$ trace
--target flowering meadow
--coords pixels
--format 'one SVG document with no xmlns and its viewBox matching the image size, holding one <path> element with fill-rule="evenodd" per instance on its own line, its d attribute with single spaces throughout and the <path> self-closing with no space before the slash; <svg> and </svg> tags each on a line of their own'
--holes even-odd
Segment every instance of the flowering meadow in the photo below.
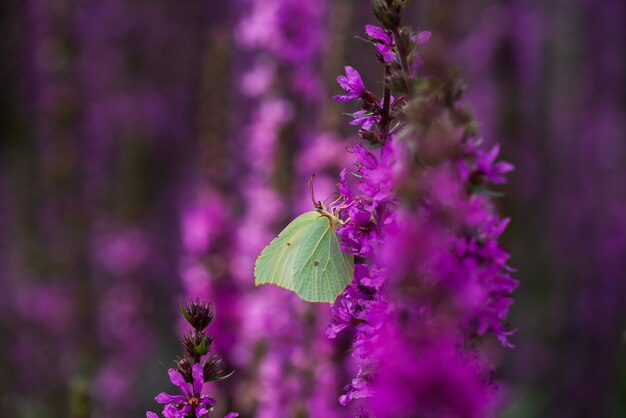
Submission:
<svg viewBox="0 0 626 418">
<path fill-rule="evenodd" d="M 188 418 L 192 417 L 245 418 L 626 418 L 626 4 L 621 0 L 371 0 L 149 0 L 5 0 L 0 9 L 0 418 Z"/>
</svg>

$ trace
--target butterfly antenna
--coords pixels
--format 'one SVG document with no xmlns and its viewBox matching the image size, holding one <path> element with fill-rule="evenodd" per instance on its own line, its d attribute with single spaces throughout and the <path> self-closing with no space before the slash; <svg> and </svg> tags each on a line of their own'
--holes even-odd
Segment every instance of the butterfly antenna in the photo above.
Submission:
<svg viewBox="0 0 626 418">
<path fill-rule="evenodd" d="M 311 199 L 316 209 L 321 210 L 322 206 L 321 202 L 317 202 L 315 199 L 314 195 L 313 180 L 316 174 L 312 174 L 308 183 L 308 185 L 310 192 Z"/>
</svg>

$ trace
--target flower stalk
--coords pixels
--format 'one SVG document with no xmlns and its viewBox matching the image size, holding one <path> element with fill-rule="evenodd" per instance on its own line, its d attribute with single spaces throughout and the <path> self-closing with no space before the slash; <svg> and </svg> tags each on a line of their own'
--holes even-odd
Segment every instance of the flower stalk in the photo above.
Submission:
<svg viewBox="0 0 626 418">
<path fill-rule="evenodd" d="M 366 99 L 368 91 L 356 69 L 349 67 L 337 81 L 346 93 L 335 98 L 340 101 L 360 100 L 362 110 L 353 114 L 353 124 L 361 125 L 360 136 L 364 141 L 354 146 L 356 187 L 347 179 L 347 171 L 342 172 L 340 185 L 343 226 L 338 232 L 342 237 L 343 250 L 355 254 L 355 278 L 333 307 L 334 318 L 329 325 L 327 336 L 332 338 L 349 327 L 355 331 L 351 354 L 358 364 L 358 372 L 339 399 L 343 405 L 359 400 L 364 416 L 391 417 L 406 416 L 418 410 L 427 418 L 454 416 L 481 417 L 494 408 L 496 394 L 491 367 L 480 350 L 485 336 L 492 333 L 505 347 L 512 347 L 508 340 L 512 333 L 505 322 L 517 282 L 509 276 L 513 270 L 507 265 L 508 254 L 496 241 L 509 222 L 496 214 L 491 188 L 506 181 L 505 175 L 514 168 L 509 163 L 496 161 L 499 148 L 484 149 L 471 113 L 461 101 L 464 87 L 455 75 L 435 74 L 426 77 L 419 74 L 419 47 L 429 40 L 430 32 L 413 33 L 409 27 L 400 28 L 404 0 L 374 0 L 374 12 L 382 27 L 367 25 L 366 32 L 384 68 L 384 89 L 382 102 Z M 445 387 L 453 387 L 461 396 L 445 393 L 432 394 Z"/>
<path fill-rule="evenodd" d="M 183 316 L 192 328 L 182 337 L 183 356 L 175 361 L 175 368 L 169 368 L 168 373 L 171 383 L 178 387 L 183 394 L 177 395 L 172 395 L 162 392 L 154 399 L 161 404 L 165 404 L 162 413 L 164 418 L 208 417 L 213 407 L 216 403 L 215 399 L 203 393 L 204 383 L 228 378 L 232 373 L 224 375 L 221 365 L 221 360 L 213 355 L 207 357 L 214 339 L 204 331 L 212 323 L 215 316 L 215 311 L 213 305 L 206 301 L 196 299 L 180 305 Z M 147 418 L 159 418 L 156 413 L 149 411 L 145 413 Z M 231 412 L 224 418 L 235 418 L 239 414 Z"/>
</svg>

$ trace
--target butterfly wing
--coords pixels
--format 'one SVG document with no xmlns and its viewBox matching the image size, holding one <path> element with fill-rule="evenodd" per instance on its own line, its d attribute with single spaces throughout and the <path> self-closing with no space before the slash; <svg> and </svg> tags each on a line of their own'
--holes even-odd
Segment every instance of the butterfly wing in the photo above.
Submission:
<svg viewBox="0 0 626 418">
<path fill-rule="evenodd" d="M 255 285 L 266 284 L 274 284 L 290 290 L 294 290 L 294 265 L 296 257 L 302 244 L 303 238 L 310 225 L 321 215 L 315 211 L 310 211 L 299 216 L 295 219 L 273 240 L 267 245 L 256 260 L 254 269 Z"/>
<path fill-rule="evenodd" d="M 339 238 L 327 217 L 319 215 L 310 225 L 302 236 L 300 245 L 294 261 L 294 290 L 303 300 L 311 302 L 323 302 L 334 303 L 337 297 L 353 279 L 354 265 L 353 255 L 340 251 Z"/>
</svg>

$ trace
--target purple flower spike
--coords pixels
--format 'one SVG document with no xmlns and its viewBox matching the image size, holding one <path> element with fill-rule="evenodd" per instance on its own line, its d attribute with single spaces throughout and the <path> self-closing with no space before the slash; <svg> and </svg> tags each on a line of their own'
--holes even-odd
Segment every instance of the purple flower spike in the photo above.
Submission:
<svg viewBox="0 0 626 418">
<path fill-rule="evenodd" d="M 356 99 L 362 96 L 365 92 L 365 88 L 360 75 L 353 67 L 345 66 L 346 76 L 338 76 L 337 81 L 346 94 L 342 95 L 337 95 L 332 98 L 340 102 L 346 102 L 352 99 Z"/>
<path fill-rule="evenodd" d="M 184 335 L 182 343 L 186 356 L 175 361 L 175 368 L 168 369 L 168 375 L 171 383 L 179 388 L 182 394 L 173 395 L 163 392 L 156 396 L 155 401 L 165 405 L 161 413 L 164 418 L 208 417 L 217 400 L 202 394 L 205 381 L 213 381 L 228 377 L 222 375 L 219 359 L 213 355 L 203 362 L 197 360 L 198 347 L 202 348 L 201 356 L 207 354 L 213 339 L 207 336 L 203 330 L 211 324 L 214 316 L 213 305 L 207 302 L 196 299 L 181 307 L 183 315 L 193 328 Z M 147 410 L 145 418 L 158 418 L 159 414 Z M 234 412 L 229 414 L 226 418 L 233 418 L 237 416 Z"/>
</svg>

